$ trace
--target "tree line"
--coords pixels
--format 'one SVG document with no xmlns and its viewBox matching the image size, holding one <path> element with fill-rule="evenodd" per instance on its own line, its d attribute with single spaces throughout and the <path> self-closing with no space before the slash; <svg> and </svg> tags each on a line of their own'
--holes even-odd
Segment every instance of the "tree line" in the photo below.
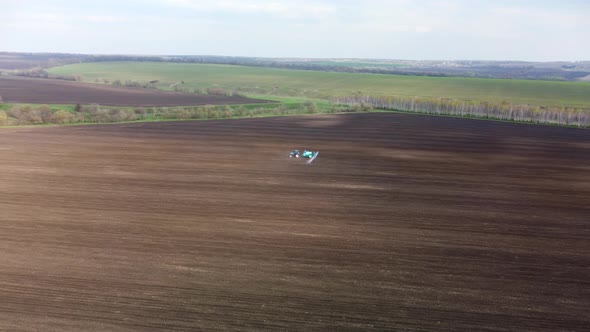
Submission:
<svg viewBox="0 0 590 332">
<path fill-rule="evenodd" d="M 129 108 L 107 107 L 96 104 L 86 105 L 76 105 L 74 111 L 60 110 L 52 110 L 47 104 L 35 107 L 28 105 L 15 105 L 5 111 L 0 109 L 0 126 L 13 125 L 71 124 L 80 123 L 110 123 L 134 121 L 157 120 L 222 119 L 263 116 L 326 113 L 342 112 L 345 108 L 334 105 L 327 108 L 321 109 L 313 102 L 305 102 L 300 104 L 290 105 L 285 104 L 257 106 L 245 105 L 231 106 L 227 105 L 215 106 L 211 105 L 201 106 L 173 107 L 147 107 Z"/>
<path fill-rule="evenodd" d="M 220 106 L 150 107 L 124 108 L 98 105 L 76 105 L 72 111 L 60 109 L 54 110 L 48 105 L 33 106 L 29 105 L 14 105 L 0 110 L 0 126 L 15 125 L 66 124 L 81 123 L 108 123 L 132 121 L 159 120 L 217 119 L 304 114 L 353 112 L 364 112 L 377 109 L 403 111 L 430 114 L 494 119 L 580 127 L 590 127 L 590 110 L 561 107 L 546 107 L 512 104 L 506 101 L 498 103 L 465 101 L 437 98 L 384 97 L 351 96 L 332 98 L 332 105 L 319 107 L 314 103 L 309 101 L 295 104 L 240 105 L 234 106 L 224 105 Z"/>
<path fill-rule="evenodd" d="M 78 75 L 62 75 L 49 73 L 44 69 L 34 69 L 30 70 L 15 71 L 12 75 L 26 77 L 42 78 L 57 79 L 71 81 L 81 81 L 82 77 Z"/>
<path fill-rule="evenodd" d="M 484 101 L 468 101 L 440 98 L 408 97 L 395 96 L 383 97 L 361 96 L 332 97 L 331 102 L 337 105 L 346 105 L 350 107 L 371 108 L 441 115 L 448 115 L 464 117 L 472 117 L 545 124 L 581 127 L 590 127 L 590 110 L 567 107 L 546 107 L 524 104 L 516 104 L 506 101 L 496 103 Z"/>
</svg>

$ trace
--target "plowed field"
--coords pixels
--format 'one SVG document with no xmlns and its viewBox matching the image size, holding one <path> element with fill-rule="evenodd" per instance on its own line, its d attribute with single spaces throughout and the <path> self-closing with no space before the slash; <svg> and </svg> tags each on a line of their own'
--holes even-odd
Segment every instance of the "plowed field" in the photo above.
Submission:
<svg viewBox="0 0 590 332">
<path fill-rule="evenodd" d="M 50 79 L 43 79 L 12 77 L 0 77 L 0 95 L 5 103 L 67 104 L 96 104 L 112 106 L 177 106 L 261 103 L 266 101 L 251 99 L 239 96 L 223 96 L 188 94 L 168 92 L 152 89 L 127 88 Z"/>
<path fill-rule="evenodd" d="M 97 126 L 7 129 L 0 131 L 0 330 L 78 331 L 83 330 L 207 330 L 557 331 L 583 331 L 590 327 L 590 131 L 574 129 L 401 114 L 364 114 L 189 122 L 147 123 Z M 292 148 L 319 149 L 320 155 L 311 166 L 286 156 Z"/>
</svg>

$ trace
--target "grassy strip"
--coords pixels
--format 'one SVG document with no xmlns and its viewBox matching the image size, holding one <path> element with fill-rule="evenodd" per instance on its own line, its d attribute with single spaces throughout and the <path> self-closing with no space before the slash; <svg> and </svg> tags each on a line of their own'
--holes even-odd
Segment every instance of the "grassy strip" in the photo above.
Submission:
<svg viewBox="0 0 590 332">
<path fill-rule="evenodd" d="M 281 97 L 265 95 L 250 95 L 251 98 L 265 99 L 276 101 L 269 103 L 230 105 L 182 107 L 155 107 L 151 108 L 135 107 L 102 107 L 98 105 L 88 105 L 82 106 L 82 113 L 75 111 L 76 105 L 47 105 L 25 104 L 0 104 L 0 126 L 7 127 L 21 127 L 63 125 L 81 125 L 115 123 L 202 120 L 210 120 L 302 115 L 317 114 L 333 114 L 367 112 L 391 112 L 473 119 L 518 123 L 539 124 L 568 127 L 581 127 L 560 123 L 512 120 L 498 117 L 473 114 L 467 115 L 461 115 L 446 113 L 435 113 L 425 110 L 406 110 L 393 107 L 381 108 L 377 105 L 364 102 L 354 102 L 347 105 L 339 105 L 320 99 L 310 99 L 298 97 Z M 53 114 L 59 111 L 66 111 L 71 117 L 55 119 L 46 116 L 44 121 L 35 120 L 34 124 L 29 123 L 31 117 L 1 119 L 3 114 L 10 114 L 14 107 L 31 111 L 35 111 L 40 108 L 50 109 Z M 20 115 L 28 113 L 20 111 Z M 138 113 L 138 109 L 143 111 Z"/>
<path fill-rule="evenodd" d="M 38 127 L 65 126 L 93 125 L 137 123 L 160 122 L 189 121 L 204 121 L 233 119 L 256 118 L 287 116 L 296 116 L 326 114 L 376 113 L 401 113 L 424 116 L 432 116 L 452 118 L 459 118 L 486 121 L 493 121 L 509 123 L 515 123 L 531 125 L 545 125 L 561 127 L 581 128 L 576 126 L 570 126 L 551 123 L 542 123 L 527 121 L 507 120 L 490 117 L 476 116 L 472 115 L 464 116 L 449 114 L 432 114 L 416 111 L 408 111 L 393 109 L 375 109 L 368 107 L 362 108 L 336 107 L 333 104 L 328 107 L 320 107 L 313 111 L 308 108 L 293 109 L 289 112 L 279 113 L 276 108 L 260 108 L 249 114 L 239 115 L 236 110 L 240 105 L 236 105 L 236 109 L 231 110 L 231 115 L 226 115 L 219 113 L 213 117 L 193 118 L 167 118 L 162 116 L 161 113 L 157 115 L 149 114 L 142 118 L 130 121 L 106 122 L 95 121 L 89 122 L 67 123 L 61 124 L 47 123 L 31 125 L 0 125 L 3 129 L 14 128 L 27 128 Z M 265 106 L 268 104 L 260 104 Z"/>
<path fill-rule="evenodd" d="M 528 125 L 541 125 L 559 127 L 566 127 L 582 129 L 590 129 L 590 128 L 582 128 L 575 126 L 570 126 L 555 124 L 544 124 L 527 121 L 506 120 L 471 116 L 462 116 L 446 114 L 428 114 L 419 112 L 396 110 L 373 109 L 365 111 L 353 111 L 321 112 L 310 114 L 306 113 L 279 115 L 270 113 L 264 113 L 251 116 L 233 116 L 229 118 L 179 119 L 172 119 L 154 118 L 150 117 L 139 120 L 115 122 L 84 122 L 78 123 L 56 124 L 51 123 L 34 125 L 10 125 L 0 126 L 0 128 L 5 129 L 31 128 L 65 126 L 87 126 L 94 125 L 117 124 L 147 123 L 154 122 L 168 122 L 191 121 L 214 121 L 235 119 L 277 117 L 294 116 L 304 116 L 326 114 L 331 114 L 336 115 L 343 114 L 366 113 L 387 113 L 410 114 L 418 116 L 428 116 L 465 119 L 484 121 L 491 121 L 507 123 L 514 123 Z"/>
<path fill-rule="evenodd" d="M 85 105 L 79 106 L 79 111 L 76 111 L 76 105 L 53 105 L 13 104 L 3 104 L 0 110 L 0 125 L 5 126 L 86 123 L 116 123 L 142 121 L 184 120 L 197 119 L 219 119 L 270 116 L 324 113 L 334 113 L 347 107 L 338 107 L 325 101 L 318 104 L 308 100 L 291 98 L 290 100 L 279 100 L 275 103 L 246 104 L 236 105 L 217 105 L 169 107 L 118 107 L 94 105 Z"/>
</svg>

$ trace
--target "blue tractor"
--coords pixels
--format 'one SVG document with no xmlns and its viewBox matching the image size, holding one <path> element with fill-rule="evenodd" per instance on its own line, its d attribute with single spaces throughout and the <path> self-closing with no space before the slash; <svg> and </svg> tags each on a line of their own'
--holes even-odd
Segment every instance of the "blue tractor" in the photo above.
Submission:
<svg viewBox="0 0 590 332">
<path fill-rule="evenodd" d="M 299 158 L 299 157 L 308 159 L 307 163 L 311 163 L 318 155 L 320 151 L 315 151 L 303 150 L 305 151 L 301 152 L 298 150 L 294 150 L 289 153 L 289 157 L 292 158 Z"/>
</svg>

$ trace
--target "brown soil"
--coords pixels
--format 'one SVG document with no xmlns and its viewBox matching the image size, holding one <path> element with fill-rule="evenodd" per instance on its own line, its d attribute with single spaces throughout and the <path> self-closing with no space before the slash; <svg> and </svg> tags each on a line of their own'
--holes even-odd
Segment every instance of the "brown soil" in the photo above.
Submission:
<svg viewBox="0 0 590 332">
<path fill-rule="evenodd" d="M 4 129 L 0 133 L 0 330 L 78 331 L 83 330 L 328 330 L 459 331 L 583 331 L 590 326 L 590 131 L 586 130 L 400 114 L 370 114 L 68 127 Z M 312 165 L 286 157 L 291 148 L 318 149 L 321 153 Z"/>
<path fill-rule="evenodd" d="M 0 93 L 5 103 L 66 104 L 89 104 L 96 103 L 101 105 L 118 106 L 174 106 L 209 105 L 259 103 L 267 101 L 258 100 L 237 96 L 220 96 L 187 94 L 168 92 L 152 89 L 127 88 L 50 79 L 25 78 L 4 76 L 0 78 Z"/>
</svg>

